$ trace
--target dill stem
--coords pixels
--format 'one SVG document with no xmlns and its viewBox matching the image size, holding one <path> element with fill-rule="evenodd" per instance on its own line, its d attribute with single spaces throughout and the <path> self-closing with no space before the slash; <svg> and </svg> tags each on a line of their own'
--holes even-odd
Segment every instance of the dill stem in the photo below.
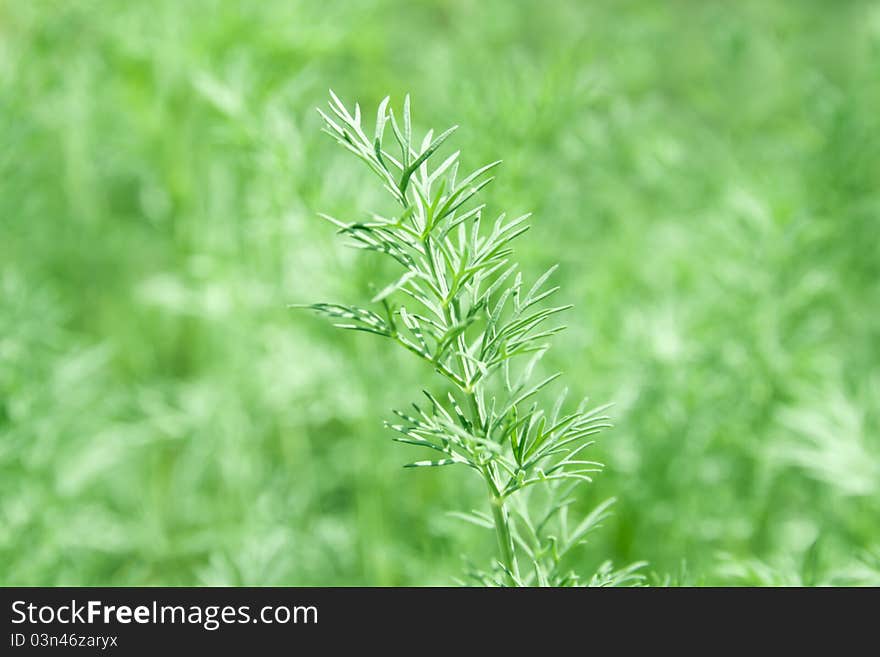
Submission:
<svg viewBox="0 0 880 657">
<path fill-rule="evenodd" d="M 509 527 L 509 515 L 502 498 L 496 495 L 493 489 L 494 485 L 490 483 L 491 496 L 490 501 L 501 560 L 508 571 L 512 584 L 516 585 L 519 577 L 518 568 L 513 542 Z"/>
<path fill-rule="evenodd" d="M 490 497 L 489 501 L 492 512 L 494 527 L 498 544 L 500 560 L 507 570 L 508 577 L 513 585 L 518 585 L 519 571 L 513 541 L 509 525 L 509 515 L 505 505 L 505 500 L 496 482 L 491 462 L 480 469 L 489 489 Z M 481 427 L 482 421 L 475 393 L 471 390 L 465 390 L 472 419 L 472 424 L 475 429 Z"/>
<path fill-rule="evenodd" d="M 514 545 L 509 524 L 509 517 L 504 498 L 495 480 L 494 470 L 491 463 L 483 466 L 481 470 L 490 492 L 490 504 L 498 544 L 500 560 L 505 567 L 511 584 L 516 585 L 519 574 Z M 462 370 L 461 377 L 466 383 L 462 390 L 466 396 L 471 417 L 471 425 L 475 432 L 483 433 L 483 424 L 475 392 L 471 386 L 471 370 L 465 354 L 466 346 L 463 337 L 459 334 L 457 341 L 459 348 L 459 362 Z M 425 236 L 422 241 L 431 273 L 439 284 L 440 280 L 434 265 L 430 236 Z M 456 318 L 452 316 L 448 303 L 444 300 L 441 305 L 446 326 L 452 327 Z"/>
</svg>

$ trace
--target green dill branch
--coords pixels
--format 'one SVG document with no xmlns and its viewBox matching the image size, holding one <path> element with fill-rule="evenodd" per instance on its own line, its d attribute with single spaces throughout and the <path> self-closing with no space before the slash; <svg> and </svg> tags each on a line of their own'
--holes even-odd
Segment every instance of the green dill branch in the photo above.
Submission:
<svg viewBox="0 0 880 657">
<path fill-rule="evenodd" d="M 601 464 L 576 457 L 593 443 L 588 438 L 609 425 L 603 408 L 588 410 L 585 403 L 564 415 L 565 392 L 557 396 L 552 412 L 544 412 L 533 399 L 559 377 L 557 373 L 533 383 L 533 373 L 552 336 L 565 328 L 546 324 L 571 306 L 544 307 L 542 303 L 560 289 L 545 286 L 556 267 L 551 268 L 527 290 L 512 258 L 511 243 L 528 229 L 527 215 L 509 220 L 503 213 L 490 225 L 483 225 L 484 204 L 468 205 L 493 178 L 489 175 L 501 162 L 492 162 L 459 179 L 458 150 L 437 163 L 432 159 L 457 128 L 450 128 L 435 138 L 432 130 L 419 142 L 414 141 L 409 96 L 405 99 L 400 122 L 385 98 L 378 109 L 372 138 L 367 136 L 359 104 L 350 112 L 332 91 L 328 113 L 321 111 L 327 133 L 366 164 L 401 208 L 399 216 L 386 218 L 374 214 L 369 222 L 343 222 L 323 214 L 353 246 L 391 257 L 403 271 L 371 300 L 381 305 L 382 314 L 363 308 L 338 304 L 311 304 L 308 308 L 339 321 L 336 326 L 387 337 L 426 362 L 453 385 L 458 394 L 447 393 L 445 402 L 426 390 L 427 406 L 414 405 L 415 415 L 394 411 L 403 423 L 389 424 L 400 442 L 439 452 L 444 458 L 412 462 L 408 467 L 436 467 L 461 464 L 479 473 L 488 490 L 491 515 L 478 512 L 456 516 L 495 531 L 498 547 L 497 569 L 473 574 L 477 582 L 512 585 L 560 585 L 580 583 L 578 575 L 562 570 L 562 559 L 607 517 L 608 501 L 571 529 L 567 516 L 574 488 L 602 469 Z M 616 584 L 637 578 L 632 567 L 616 573 L 605 568 L 597 581 Z M 388 146 L 388 126 L 398 153 Z M 520 556 L 530 565 L 526 571 L 519 569 Z M 533 489 L 541 489 L 543 500 L 533 497 Z"/>
</svg>

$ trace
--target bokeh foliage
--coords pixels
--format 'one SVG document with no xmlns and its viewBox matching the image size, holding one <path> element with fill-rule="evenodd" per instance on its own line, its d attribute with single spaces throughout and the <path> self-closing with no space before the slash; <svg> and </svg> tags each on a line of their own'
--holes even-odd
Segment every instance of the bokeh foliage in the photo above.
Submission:
<svg viewBox="0 0 880 657">
<path fill-rule="evenodd" d="M 535 213 L 534 227 L 516 250 L 532 279 L 556 261 L 562 297 L 576 305 L 545 367 L 563 369 L 574 393 L 612 402 L 616 426 L 594 452 L 609 465 L 583 500 L 583 510 L 614 494 L 616 513 L 578 554 L 583 563 L 649 561 L 659 583 L 879 583 L 880 572 L 880 6 L 872 2 L 511 2 L 507 0 L 411 2 L 51 2 L 18 0 L 0 6 L 0 584 L 125 584 L 374 585 L 450 583 L 468 557 L 478 562 L 493 549 L 492 538 L 443 514 L 483 502 L 463 473 L 412 471 L 380 422 L 400 399 L 415 398 L 429 370 L 366 336 L 355 339 L 285 307 L 290 302 L 371 297 L 383 276 L 380 262 L 339 250 L 317 210 L 356 220 L 380 201 L 364 172 L 320 134 L 317 113 L 329 87 L 371 109 L 385 95 L 411 94 L 420 129 L 461 124 L 455 140 L 469 169 L 502 157 L 498 180 L 485 191 L 490 210 Z"/>
</svg>

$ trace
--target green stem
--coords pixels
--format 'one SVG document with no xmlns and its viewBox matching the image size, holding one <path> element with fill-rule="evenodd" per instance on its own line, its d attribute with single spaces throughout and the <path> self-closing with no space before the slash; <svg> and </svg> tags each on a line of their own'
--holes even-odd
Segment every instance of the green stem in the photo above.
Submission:
<svg viewBox="0 0 880 657">
<path fill-rule="evenodd" d="M 495 480 L 495 476 L 491 463 L 483 466 L 482 473 L 490 492 L 490 505 L 498 544 L 500 560 L 507 570 L 510 583 L 517 586 L 519 573 L 514 544 L 510 529 L 509 514 L 505 506 L 505 500 Z M 471 416 L 471 423 L 475 430 L 482 431 L 482 419 L 475 392 L 471 387 L 471 372 L 470 367 L 464 355 L 466 347 L 462 336 L 457 337 L 460 353 L 459 360 L 462 371 L 462 379 L 466 382 L 466 386 L 459 386 L 466 395 Z M 432 275 L 439 283 L 440 279 L 434 266 L 430 237 L 426 235 L 422 241 Z M 442 305 L 446 326 L 451 327 L 454 319 L 450 311 L 448 302 L 444 300 Z"/>
<path fill-rule="evenodd" d="M 502 498 L 496 495 L 493 490 L 490 500 L 501 561 L 511 575 L 510 579 L 512 584 L 516 585 L 519 577 L 519 572 L 514 545 L 509 525 L 509 515 Z M 490 484 L 490 489 L 494 488 L 494 484 Z"/>
</svg>

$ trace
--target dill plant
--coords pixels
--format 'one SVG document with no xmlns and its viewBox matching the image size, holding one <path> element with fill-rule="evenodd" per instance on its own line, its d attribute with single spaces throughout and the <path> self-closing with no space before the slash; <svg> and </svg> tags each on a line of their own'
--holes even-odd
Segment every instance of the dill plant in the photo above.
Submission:
<svg viewBox="0 0 880 657">
<path fill-rule="evenodd" d="M 604 406 L 589 408 L 586 401 L 566 410 L 566 392 L 561 392 L 548 412 L 533 400 L 561 375 L 535 377 L 536 365 L 549 346 L 547 340 L 565 328 L 552 321 L 570 305 L 545 305 L 559 288 L 548 284 L 555 265 L 528 286 L 512 260 L 511 243 L 528 230 L 528 215 L 484 221 L 485 204 L 474 203 L 479 192 L 494 179 L 491 174 L 501 161 L 491 162 L 466 175 L 459 174 L 459 150 L 441 159 L 437 153 L 458 126 L 436 135 L 431 130 L 419 141 L 413 134 L 409 95 L 398 120 L 386 97 L 379 105 L 371 137 L 367 134 L 359 104 L 350 111 L 331 90 L 328 113 L 320 110 L 325 131 L 368 166 L 400 208 L 395 216 L 372 215 L 369 221 L 345 222 L 323 214 L 354 247 L 377 252 L 396 261 L 402 273 L 370 299 L 374 309 L 336 303 L 318 303 L 304 306 L 336 320 L 335 326 L 382 336 L 429 364 L 448 383 L 443 393 L 424 390 L 424 400 L 386 424 L 396 432 L 395 441 L 433 450 L 438 458 L 414 461 L 405 468 L 466 466 L 485 482 L 489 511 L 477 510 L 452 515 L 495 532 L 499 556 L 493 568 L 468 572 L 470 581 L 486 585 L 537 585 L 618 584 L 639 581 L 639 563 L 616 571 L 608 561 L 586 580 L 564 567 L 565 558 L 606 517 L 613 500 L 607 500 L 577 522 L 569 517 L 576 489 L 604 467 L 583 457 L 595 434 L 609 425 Z"/>
</svg>

